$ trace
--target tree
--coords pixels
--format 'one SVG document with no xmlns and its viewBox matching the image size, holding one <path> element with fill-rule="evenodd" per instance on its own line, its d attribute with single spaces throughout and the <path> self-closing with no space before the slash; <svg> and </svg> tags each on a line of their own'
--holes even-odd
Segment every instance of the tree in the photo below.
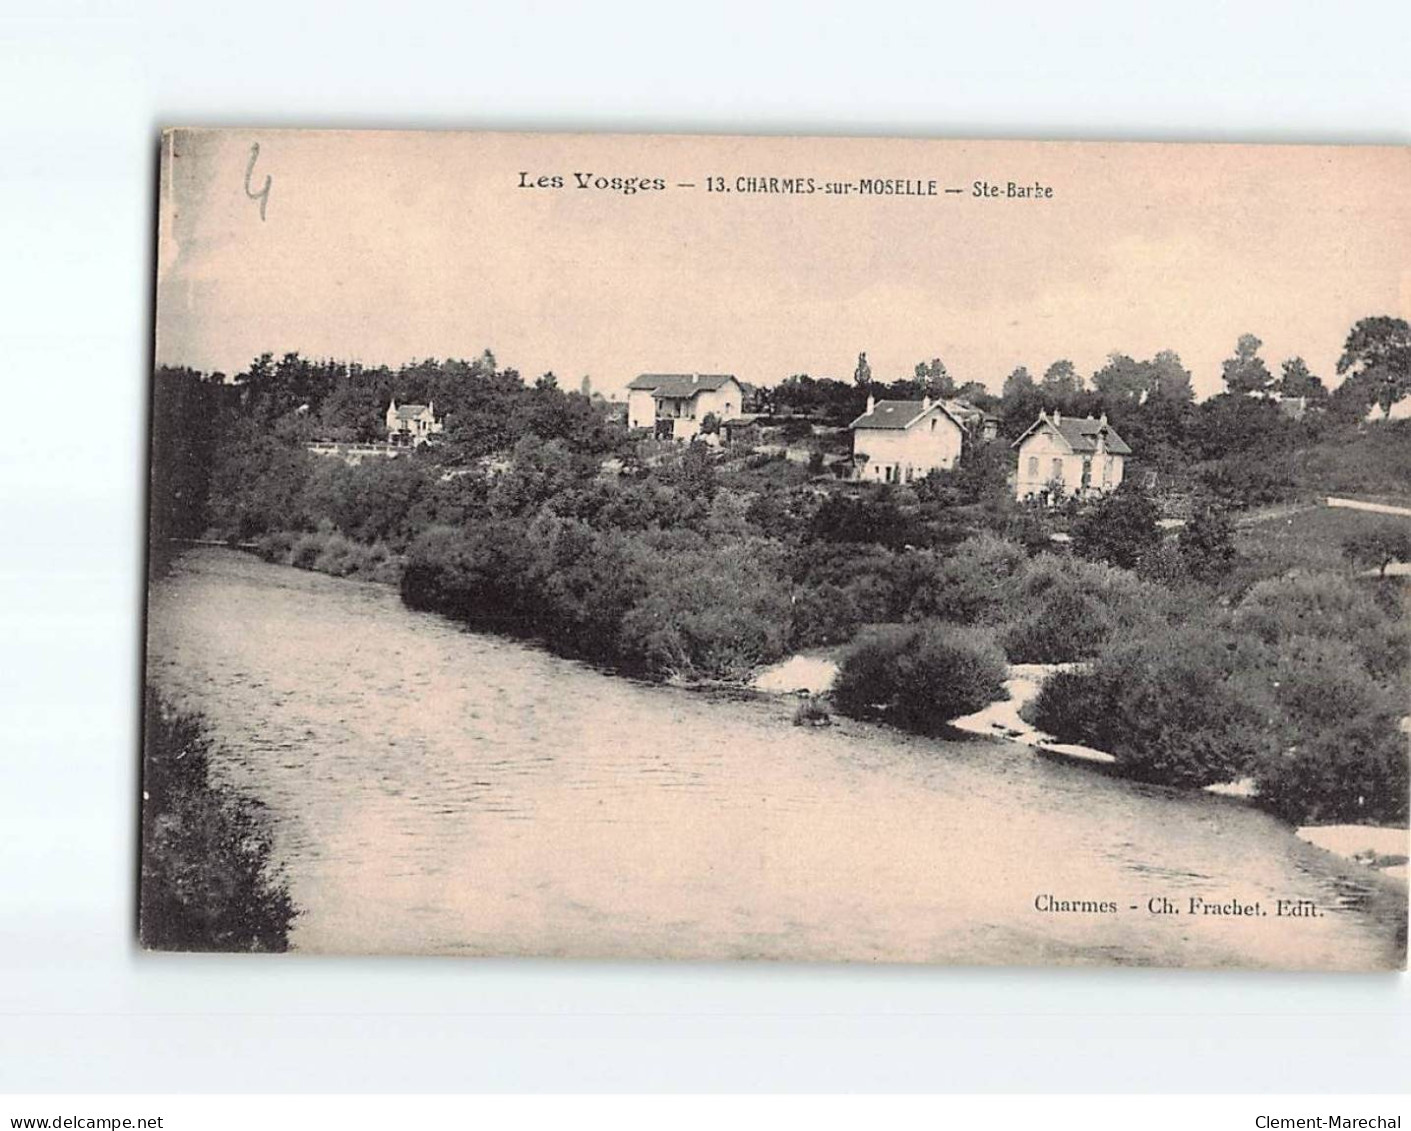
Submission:
<svg viewBox="0 0 1411 1131">
<path fill-rule="evenodd" d="M 993 405 L 996 400 L 988 388 L 981 382 L 972 380 L 965 383 L 954 390 L 955 397 L 973 404 L 977 407 L 982 407 L 987 403 Z"/>
<path fill-rule="evenodd" d="M 1296 356 L 1282 362 L 1282 374 L 1278 387 L 1279 394 L 1287 398 L 1306 398 L 1311 403 L 1323 403 L 1327 401 L 1329 394 L 1320 377 L 1311 372 L 1302 357 Z"/>
<path fill-rule="evenodd" d="M 1237 395 L 1264 394 L 1270 391 L 1274 385 L 1275 380 L 1258 353 L 1263 343 L 1257 336 L 1247 333 L 1239 337 L 1234 355 L 1222 363 L 1222 375 L 1229 392 Z"/>
<path fill-rule="evenodd" d="M 1411 393 L 1411 325 L 1404 319 L 1384 316 L 1359 320 L 1350 332 L 1337 365 L 1337 374 L 1346 375 L 1346 383 L 1362 397 L 1369 406 L 1374 404 L 1381 408 L 1384 416 L 1389 416 L 1391 407 Z"/>
<path fill-rule="evenodd" d="M 535 388 L 542 391 L 555 390 L 559 387 L 556 375 L 551 371 L 547 371 L 535 380 Z"/>
<path fill-rule="evenodd" d="M 1150 378 L 1149 393 L 1151 397 L 1168 401 L 1190 403 L 1193 399 L 1192 375 L 1184 366 L 1178 354 L 1172 350 L 1162 350 L 1147 364 Z"/>
<path fill-rule="evenodd" d="M 1035 393 L 1036 387 L 1032 377 L 1026 367 L 1021 365 L 1014 370 L 1005 380 L 1002 390 L 1002 399 L 1007 402 L 1012 402 Z"/>
<path fill-rule="evenodd" d="M 858 354 L 858 361 L 854 373 L 854 381 L 860 387 L 869 386 L 872 382 L 872 372 L 865 351 Z"/>
<path fill-rule="evenodd" d="M 1393 562 L 1411 563 L 1411 528 L 1401 524 L 1389 522 L 1360 532 L 1345 540 L 1343 544 L 1344 555 L 1353 563 L 1377 568 L 1381 577 L 1385 577 L 1387 568 Z"/>
<path fill-rule="evenodd" d="M 1060 359 L 1051 364 L 1045 372 L 1041 384 L 1041 388 L 1047 399 L 1065 402 L 1083 391 L 1084 384 L 1082 376 L 1078 373 L 1072 361 L 1067 359 Z"/>
<path fill-rule="evenodd" d="M 1114 352 L 1108 356 L 1107 364 L 1093 374 L 1092 386 L 1108 405 L 1139 404 L 1147 397 L 1151 390 L 1151 377 L 1148 365 L 1120 352 Z"/>
<path fill-rule="evenodd" d="M 935 397 L 948 397 L 953 395 L 955 390 L 954 382 L 940 358 L 933 358 L 928 362 L 918 362 L 914 370 L 916 382 L 926 394 Z"/>
</svg>

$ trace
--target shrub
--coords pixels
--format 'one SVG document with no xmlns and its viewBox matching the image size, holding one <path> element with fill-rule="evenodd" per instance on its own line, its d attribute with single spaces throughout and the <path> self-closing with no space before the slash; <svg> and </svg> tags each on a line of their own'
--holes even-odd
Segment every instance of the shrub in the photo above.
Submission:
<svg viewBox="0 0 1411 1131">
<path fill-rule="evenodd" d="M 915 524 L 900 508 L 893 491 L 883 488 L 861 497 L 840 493 L 830 495 L 812 517 L 807 538 L 812 541 L 843 543 L 871 543 L 896 548 L 920 540 Z"/>
<path fill-rule="evenodd" d="M 1069 662 L 1093 657 L 1114 635 L 1145 629 L 1159 622 L 1165 599 L 1160 591 L 1118 568 L 1053 554 L 1041 554 L 1015 573 L 1005 591 L 1004 608 L 1019 612 L 1001 634 L 1007 654 L 1012 662 L 1033 663 Z"/>
<path fill-rule="evenodd" d="M 1073 547 L 1081 556 L 1097 561 L 1104 561 L 1126 569 L 1133 569 L 1141 558 L 1159 543 L 1161 536 L 1156 524 L 1159 514 L 1156 504 L 1136 489 L 1122 488 L 1086 507 L 1072 526 Z"/>
<path fill-rule="evenodd" d="M 1313 574 L 1264 580 L 1251 588 L 1236 610 L 1236 625 L 1272 646 L 1297 635 L 1344 640 L 1354 647 L 1367 671 L 1379 679 L 1398 678 L 1411 660 L 1411 636 L 1404 621 L 1392 618 L 1369 593 L 1349 579 L 1335 574 Z"/>
<path fill-rule="evenodd" d="M 1007 672 L 1004 658 L 989 633 L 930 621 L 878 630 L 854 646 L 844 658 L 833 692 L 838 710 L 858 718 L 883 717 L 896 725 L 923 732 L 936 732 L 952 719 L 980 710 L 989 703 L 1006 697 L 1004 682 Z"/>
<path fill-rule="evenodd" d="M 324 548 L 325 540 L 324 536 L 314 533 L 306 533 L 299 536 L 294 542 L 290 550 L 289 564 L 302 569 L 313 569 L 317 560 Z"/>
<path fill-rule="evenodd" d="M 984 533 L 960 543 L 952 553 L 941 560 L 928 584 L 917 590 L 908 610 L 908 619 L 938 618 L 964 624 L 972 624 L 1000 619 L 1006 590 L 1011 582 L 1027 565 L 1027 554 L 1021 545 L 988 533 Z"/>
<path fill-rule="evenodd" d="M 143 944 L 153 949 L 199 951 L 282 951 L 287 949 L 288 930 L 297 912 L 280 877 L 271 865 L 271 845 L 256 805 L 211 783 L 209 776 L 210 741 L 197 717 L 175 713 L 149 686 L 145 692 L 140 931 Z"/>
<path fill-rule="evenodd" d="M 1391 716 L 1363 715 L 1329 728 L 1262 758 L 1253 770 L 1260 805 L 1293 823 L 1379 823 L 1405 825 L 1408 819 L 1408 765 L 1406 736 L 1400 733 Z"/>
<path fill-rule="evenodd" d="M 1024 714 L 1035 726 L 1066 741 L 1082 743 L 1112 754 L 1129 777 L 1163 784 L 1197 787 L 1238 778 L 1267 754 L 1271 737 L 1271 707 L 1259 684 L 1240 679 L 1241 674 L 1260 670 L 1268 661 L 1261 645 L 1205 624 L 1128 640 L 1107 650 L 1088 672 L 1057 673 L 1049 678 Z"/>
<path fill-rule="evenodd" d="M 256 553 L 265 560 L 282 564 L 287 563 L 297 536 L 292 532 L 280 530 L 264 534 L 257 540 Z"/>
<path fill-rule="evenodd" d="M 402 578 L 402 594 L 408 605 L 445 612 L 484 627 L 539 637 L 561 653 L 624 666 L 654 677 L 735 678 L 785 654 L 790 624 L 789 582 L 780 557 L 764 540 L 737 539 L 714 546 L 692 531 L 600 532 L 579 521 L 545 513 L 528 525 L 512 520 L 486 523 L 464 531 L 432 529 L 411 547 Z"/>
<path fill-rule="evenodd" d="M 796 591 L 792 601 L 790 628 L 790 647 L 798 649 L 841 643 L 851 639 L 856 632 L 860 619 L 857 604 L 846 590 L 834 584 L 826 582 L 814 588 L 802 588 Z"/>
<path fill-rule="evenodd" d="M 1201 581 L 1213 581 L 1228 573 L 1235 559 L 1234 526 L 1228 510 L 1213 504 L 1201 506 L 1181 530 L 1177 538 L 1177 545 L 1186 569 L 1191 576 Z"/>
<path fill-rule="evenodd" d="M 1051 589 L 1035 607 L 1005 629 L 1002 636 L 1005 654 L 1015 663 L 1057 663 L 1074 661 L 1095 655 L 1108 640 L 1113 630 L 1114 622 L 1107 609 L 1091 596 L 1067 586 Z"/>
<path fill-rule="evenodd" d="M 831 724 L 831 713 L 825 704 L 814 698 L 810 697 L 799 704 L 793 715 L 793 726 L 825 726 Z"/>
</svg>

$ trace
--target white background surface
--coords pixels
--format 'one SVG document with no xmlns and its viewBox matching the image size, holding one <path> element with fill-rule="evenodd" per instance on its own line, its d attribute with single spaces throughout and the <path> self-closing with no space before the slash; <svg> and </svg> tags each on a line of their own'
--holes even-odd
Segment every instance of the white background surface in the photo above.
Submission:
<svg viewBox="0 0 1411 1131">
<path fill-rule="evenodd" d="M 162 124 L 251 124 L 1405 143 L 1411 139 L 1411 4 L 1103 5 L 990 3 L 947 12 L 934 3 L 521 5 L 236 3 L 0 4 L 0 382 L 6 421 L 0 453 L 0 1091 L 627 1089 L 1385 1090 L 1411 1081 L 1411 986 L 1406 978 L 1123 970 L 1069 971 L 140 956 L 133 945 L 140 570 L 157 131 Z"/>
</svg>

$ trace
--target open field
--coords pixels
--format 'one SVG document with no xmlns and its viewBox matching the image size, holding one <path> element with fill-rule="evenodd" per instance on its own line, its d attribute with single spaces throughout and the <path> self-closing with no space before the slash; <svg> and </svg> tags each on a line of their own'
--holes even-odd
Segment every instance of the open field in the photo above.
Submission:
<svg viewBox="0 0 1411 1131">
<path fill-rule="evenodd" d="M 1294 569 L 1313 571 L 1338 571 L 1350 569 L 1350 565 L 1342 550 L 1343 543 L 1352 536 L 1387 523 L 1403 522 L 1411 527 L 1411 520 L 1359 510 L 1329 507 L 1319 502 L 1289 506 L 1277 506 L 1249 512 L 1237 526 L 1234 544 L 1242 560 L 1235 576 L 1246 583 L 1265 577 L 1280 575 Z"/>
</svg>

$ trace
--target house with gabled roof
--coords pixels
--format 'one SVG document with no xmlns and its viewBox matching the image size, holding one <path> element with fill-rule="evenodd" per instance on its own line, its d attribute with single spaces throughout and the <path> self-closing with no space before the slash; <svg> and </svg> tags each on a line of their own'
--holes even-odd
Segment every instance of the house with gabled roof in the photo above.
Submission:
<svg viewBox="0 0 1411 1131">
<path fill-rule="evenodd" d="M 435 420 L 434 403 L 422 404 L 409 403 L 398 405 L 394 397 L 391 401 L 385 417 L 388 444 L 415 446 L 426 442 L 444 429 L 442 423 Z"/>
<path fill-rule="evenodd" d="M 926 397 L 919 401 L 877 400 L 869 394 L 866 411 L 850 423 L 853 442 L 854 477 L 868 481 L 903 483 L 922 478 L 934 470 L 952 469 L 960 458 L 966 432 L 965 421 L 943 401 Z"/>
<path fill-rule="evenodd" d="M 1099 419 L 1064 417 L 1056 409 L 1051 416 L 1041 411 L 1037 420 L 1013 445 L 1018 451 L 1018 469 L 1016 479 L 1016 498 L 1023 499 L 1048 492 L 1052 499 L 1068 496 L 1091 497 L 1115 490 L 1122 482 L 1125 458 L 1132 450 L 1110 425 L 1104 413 Z"/>
<path fill-rule="evenodd" d="M 743 389 L 735 375 L 688 373 L 684 374 L 640 374 L 628 384 L 628 428 L 652 428 L 657 434 L 679 440 L 690 440 L 699 433 L 702 420 L 711 415 L 722 422 L 742 415 Z"/>
</svg>

